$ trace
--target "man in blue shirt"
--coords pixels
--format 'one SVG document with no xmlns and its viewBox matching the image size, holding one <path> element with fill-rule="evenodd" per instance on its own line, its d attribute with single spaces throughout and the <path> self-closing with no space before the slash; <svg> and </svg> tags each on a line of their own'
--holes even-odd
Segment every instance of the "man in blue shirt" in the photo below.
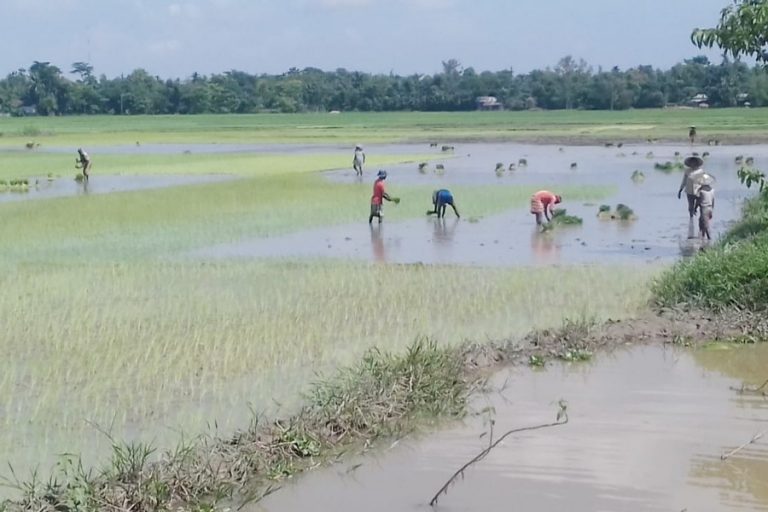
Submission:
<svg viewBox="0 0 768 512">
<path fill-rule="evenodd" d="M 455 205 L 452 193 L 448 189 L 433 190 L 432 199 L 434 208 L 435 209 L 427 212 L 428 215 L 437 214 L 438 218 L 444 218 L 447 205 L 450 205 L 458 218 L 461 218 Z"/>
</svg>

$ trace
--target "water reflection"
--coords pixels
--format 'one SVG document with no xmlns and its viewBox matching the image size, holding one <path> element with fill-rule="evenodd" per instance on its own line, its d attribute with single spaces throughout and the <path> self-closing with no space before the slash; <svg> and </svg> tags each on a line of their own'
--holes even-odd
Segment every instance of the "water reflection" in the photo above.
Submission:
<svg viewBox="0 0 768 512">
<path fill-rule="evenodd" d="M 440 219 L 434 219 L 433 229 L 434 227 L 433 236 L 434 243 L 438 245 L 448 246 L 452 243 L 459 221 L 458 219 L 453 219 L 450 221 L 446 221 L 445 217 Z"/>
<path fill-rule="evenodd" d="M 534 259 L 538 263 L 551 263 L 559 261 L 560 248 L 559 245 L 555 240 L 554 235 L 550 232 L 541 232 L 537 226 L 531 234 L 531 248 Z"/>
<path fill-rule="evenodd" d="M 382 224 L 369 225 L 370 229 L 371 245 L 372 248 L 374 261 L 381 263 L 385 263 L 387 262 L 385 245 L 382 232 L 383 228 Z"/>
</svg>

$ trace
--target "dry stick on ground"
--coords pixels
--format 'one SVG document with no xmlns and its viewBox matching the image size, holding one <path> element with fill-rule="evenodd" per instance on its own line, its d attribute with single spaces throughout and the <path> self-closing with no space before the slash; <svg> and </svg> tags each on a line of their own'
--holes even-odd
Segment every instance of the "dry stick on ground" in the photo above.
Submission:
<svg viewBox="0 0 768 512">
<path fill-rule="evenodd" d="M 504 434 L 464 465 L 452 475 L 434 496 L 430 502 L 430 507 L 435 507 L 440 496 L 447 493 L 448 488 L 455 482 L 458 477 L 462 476 L 469 467 L 485 458 L 488 454 L 506 438 L 511 435 L 520 432 L 537 430 L 564 425 L 568 423 L 568 417 L 565 402 L 560 401 L 560 410 L 557 416 L 556 422 L 534 426 L 515 429 L 509 431 Z"/>
<path fill-rule="evenodd" d="M 763 431 L 756 434 L 747 442 L 743 444 L 729 452 L 721 455 L 721 460 L 725 460 L 729 458 L 745 448 L 750 445 L 758 441 L 768 433 L 768 429 Z"/>
<path fill-rule="evenodd" d="M 758 393 L 763 392 L 764 395 L 766 393 L 762 391 L 768 386 L 768 380 L 766 380 L 761 386 L 757 387 L 748 386 L 744 384 L 739 388 L 731 387 L 731 389 L 740 393 Z"/>
</svg>

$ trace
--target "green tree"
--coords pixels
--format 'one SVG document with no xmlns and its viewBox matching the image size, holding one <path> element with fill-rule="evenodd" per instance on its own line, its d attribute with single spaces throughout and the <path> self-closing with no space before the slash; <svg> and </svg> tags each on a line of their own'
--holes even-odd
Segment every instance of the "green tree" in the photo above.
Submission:
<svg viewBox="0 0 768 512">
<path fill-rule="evenodd" d="M 719 22 L 715 28 L 702 29 L 698 28 L 693 31 L 691 36 L 692 42 L 700 48 L 712 48 L 716 46 L 731 54 L 735 58 L 745 55 L 754 57 L 757 61 L 768 65 L 768 0 L 733 0 L 733 3 L 722 10 Z"/>
</svg>

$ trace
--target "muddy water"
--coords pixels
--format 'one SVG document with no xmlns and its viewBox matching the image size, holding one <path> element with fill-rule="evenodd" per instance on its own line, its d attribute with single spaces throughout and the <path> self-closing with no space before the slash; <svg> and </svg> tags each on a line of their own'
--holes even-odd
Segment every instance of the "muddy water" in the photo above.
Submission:
<svg viewBox="0 0 768 512">
<path fill-rule="evenodd" d="M 701 245 L 698 240 L 688 238 L 697 231 L 688 218 L 685 200 L 675 198 L 683 172 L 664 173 L 653 169 L 654 162 L 673 161 L 675 151 L 685 155 L 691 148 L 668 146 L 641 146 L 616 148 L 533 146 L 506 144 L 470 144 L 458 146 L 454 157 L 430 163 L 432 169 L 441 161 L 447 170 L 444 175 L 420 174 L 414 164 L 391 167 L 388 181 L 391 191 L 402 185 L 428 185 L 436 188 L 457 185 L 521 185 L 543 187 L 556 191 L 560 185 L 614 186 L 618 193 L 601 202 L 614 206 L 619 203 L 629 204 L 640 219 L 632 222 L 602 221 L 596 218 L 597 205 L 570 201 L 565 196 L 563 207 L 584 219 L 582 227 L 566 227 L 547 233 L 538 233 L 526 207 L 511 208 L 508 212 L 470 222 L 466 219 L 457 221 L 450 212 L 443 222 L 429 218 L 369 227 L 366 223 L 367 212 L 361 210 L 361 223 L 329 227 L 267 239 L 257 239 L 205 249 L 197 255 L 215 258 L 294 257 L 359 259 L 381 262 L 498 265 L 646 261 L 669 261 L 694 254 Z M 711 151 L 706 168 L 716 179 L 717 202 L 713 233 L 722 234 L 731 222 L 739 217 L 742 201 L 748 194 L 738 180 L 734 160 L 737 154 L 753 156 L 758 166 L 768 161 L 768 146 L 694 148 L 700 152 Z M 528 166 L 498 177 L 494 172 L 496 163 L 516 162 L 521 158 L 528 159 Z M 356 182 L 354 172 L 343 170 L 327 173 L 328 179 L 338 182 Z M 629 179 L 634 170 L 641 170 L 646 176 L 641 184 Z M 430 204 L 430 197 L 424 197 L 425 210 Z M 463 208 L 460 195 L 456 199 L 459 208 Z M 647 158 L 648 152 L 653 152 L 654 158 Z"/>
<path fill-rule="evenodd" d="M 106 176 L 93 176 L 88 184 L 79 183 L 69 178 L 61 178 L 50 181 L 46 178 L 31 178 L 29 188 L 26 192 L 6 191 L 0 190 L 0 203 L 16 201 L 57 198 L 96 194 L 104 194 L 129 191 L 135 191 L 195 184 L 213 183 L 231 179 L 233 177 L 220 175 L 178 176 L 134 176 L 104 175 Z"/>
<path fill-rule="evenodd" d="M 639 347 L 601 356 L 588 363 L 552 366 L 546 371 L 514 369 L 495 376 L 498 388 L 506 381 L 505 390 L 476 401 L 475 410 L 494 405 L 497 435 L 511 428 L 553 422 L 557 400 L 567 399 L 570 423 L 560 427 L 521 434 L 504 442 L 442 497 L 437 510 L 454 511 L 516 510 L 535 511 L 687 511 L 768 510 L 768 441 L 753 444 L 724 462 L 719 456 L 752 438 L 754 434 L 768 428 L 768 402 L 761 397 L 741 395 L 728 388 L 741 386 L 742 379 L 758 384 L 768 377 L 768 346 L 717 352 L 684 352 L 656 347 Z M 350 461 L 299 478 L 251 509 L 261 512 L 285 512 L 319 510 L 386 512 L 430 509 L 427 503 L 452 473 L 486 446 L 487 416 L 477 416 L 456 427 L 422 440 L 404 441 L 378 455 Z"/>
</svg>

